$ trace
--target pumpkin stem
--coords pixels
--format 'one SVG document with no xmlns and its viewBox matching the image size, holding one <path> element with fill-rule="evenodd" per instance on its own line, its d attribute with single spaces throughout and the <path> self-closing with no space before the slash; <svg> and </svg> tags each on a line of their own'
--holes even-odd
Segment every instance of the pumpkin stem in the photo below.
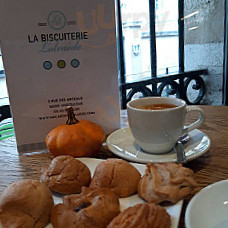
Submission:
<svg viewBox="0 0 228 228">
<path fill-rule="evenodd" d="M 79 122 L 76 118 L 72 107 L 70 106 L 69 105 L 66 109 L 68 116 L 68 120 L 66 122 L 67 125 L 77 124 Z"/>
</svg>

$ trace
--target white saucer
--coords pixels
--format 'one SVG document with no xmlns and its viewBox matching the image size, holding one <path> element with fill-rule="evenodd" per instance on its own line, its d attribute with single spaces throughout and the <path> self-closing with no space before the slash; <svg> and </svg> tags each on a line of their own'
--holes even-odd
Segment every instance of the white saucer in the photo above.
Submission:
<svg viewBox="0 0 228 228">
<path fill-rule="evenodd" d="M 185 220 L 186 228 L 227 228 L 228 226 L 228 180 L 224 180 L 215 183 L 206 187 L 193 197 L 187 207 L 185 215 Z"/>
<path fill-rule="evenodd" d="M 134 162 L 145 163 L 151 162 L 155 163 L 168 162 L 176 162 L 177 158 L 176 154 L 174 150 L 166 154 L 159 155 L 147 153 L 141 150 L 139 146 L 135 144 L 134 139 L 131 132 L 129 127 L 125 128 L 122 128 L 110 134 L 107 139 L 106 143 L 109 149 L 115 154 L 123 158 Z M 187 162 L 197 158 L 205 153 L 209 150 L 210 146 L 210 139 L 206 134 L 199 130 L 195 129 L 189 133 L 190 138 L 188 142 L 183 144 L 186 156 Z"/>
</svg>

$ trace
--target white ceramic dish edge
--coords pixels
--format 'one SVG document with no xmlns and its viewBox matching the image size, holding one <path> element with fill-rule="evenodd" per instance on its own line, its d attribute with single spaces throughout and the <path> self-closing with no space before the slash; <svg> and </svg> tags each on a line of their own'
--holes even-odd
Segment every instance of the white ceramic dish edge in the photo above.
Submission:
<svg viewBox="0 0 228 228">
<path fill-rule="evenodd" d="M 186 228 L 205 228 L 203 227 L 212 228 L 228 228 L 228 180 L 221 180 L 223 181 L 216 182 L 204 188 L 193 197 L 189 203 L 186 210 L 185 215 L 185 222 Z"/>
</svg>

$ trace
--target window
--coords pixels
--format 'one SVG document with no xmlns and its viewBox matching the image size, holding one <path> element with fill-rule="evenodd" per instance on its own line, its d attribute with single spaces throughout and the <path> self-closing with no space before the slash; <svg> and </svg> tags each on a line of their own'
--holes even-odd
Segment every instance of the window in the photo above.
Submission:
<svg viewBox="0 0 228 228">
<path fill-rule="evenodd" d="M 1 105 L 5 105 L 9 104 L 8 93 L 6 85 L 6 81 L 4 69 L 2 59 L 1 50 L 0 53 L 0 107 Z"/>
<path fill-rule="evenodd" d="M 161 75 L 178 72 L 179 68 L 178 55 L 179 42 L 178 31 L 178 1 L 174 0 L 159 0 L 155 3 L 159 2 L 159 7 L 155 11 L 155 22 L 156 42 L 157 64 L 157 76 Z"/>
<path fill-rule="evenodd" d="M 178 1 L 174 0 L 155 0 L 155 10 L 151 10 L 154 12 L 149 13 L 151 7 L 148 0 L 141 0 L 140 3 L 135 0 L 120 0 L 123 38 L 124 57 L 125 67 L 126 81 L 138 80 L 139 79 L 149 77 L 151 76 L 151 51 L 149 47 L 152 38 L 150 24 L 151 17 L 154 17 L 155 29 L 155 42 L 153 45 L 156 49 L 156 58 L 157 70 L 156 75 L 166 74 L 168 72 L 178 72 L 179 65 L 178 64 L 178 47 L 179 43 L 178 32 Z M 133 55 L 132 54 L 131 46 L 135 47 L 141 47 L 141 54 Z"/>
<path fill-rule="evenodd" d="M 120 83 L 122 104 L 122 108 L 126 108 L 126 103 L 136 95 L 143 96 L 155 96 L 166 95 L 179 97 L 186 100 L 190 104 L 222 104 L 222 98 L 224 49 L 224 22 L 225 12 L 224 7 L 225 1 L 207 0 L 198 1 L 190 0 L 185 1 L 181 0 L 144 0 L 140 1 L 132 0 L 119 0 L 118 9 L 119 60 L 120 68 Z M 139 44 L 140 50 L 137 55 L 133 54 Z"/>
</svg>

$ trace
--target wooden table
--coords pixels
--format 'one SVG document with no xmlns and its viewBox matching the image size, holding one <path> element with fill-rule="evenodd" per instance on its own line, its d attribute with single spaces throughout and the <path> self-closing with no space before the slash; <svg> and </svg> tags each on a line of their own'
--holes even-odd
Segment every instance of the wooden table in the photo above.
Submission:
<svg viewBox="0 0 228 228">
<path fill-rule="evenodd" d="M 195 177 L 199 185 L 198 190 L 208 185 L 221 180 L 228 179 L 228 106 L 199 106 L 205 111 L 206 117 L 205 123 L 201 126 L 200 130 L 207 134 L 211 140 L 211 148 L 206 154 L 184 165 L 190 168 L 195 172 Z M 54 158 L 46 151 L 22 154 L 17 153 L 15 138 L 9 138 L 0 142 L 0 195 L 8 185 L 18 180 L 28 178 L 39 179 L 39 173 L 42 166 L 49 163 Z M 185 210 L 188 203 L 192 196 L 189 196 L 184 202 L 180 220 L 179 227 L 184 227 L 184 220 Z M 108 150 L 106 146 L 103 146 L 100 153 L 99 158 L 117 157 Z M 128 125 L 126 111 L 121 111 L 121 126 L 124 127 Z M 196 119 L 196 114 L 190 113 L 187 118 L 187 124 Z"/>
</svg>

